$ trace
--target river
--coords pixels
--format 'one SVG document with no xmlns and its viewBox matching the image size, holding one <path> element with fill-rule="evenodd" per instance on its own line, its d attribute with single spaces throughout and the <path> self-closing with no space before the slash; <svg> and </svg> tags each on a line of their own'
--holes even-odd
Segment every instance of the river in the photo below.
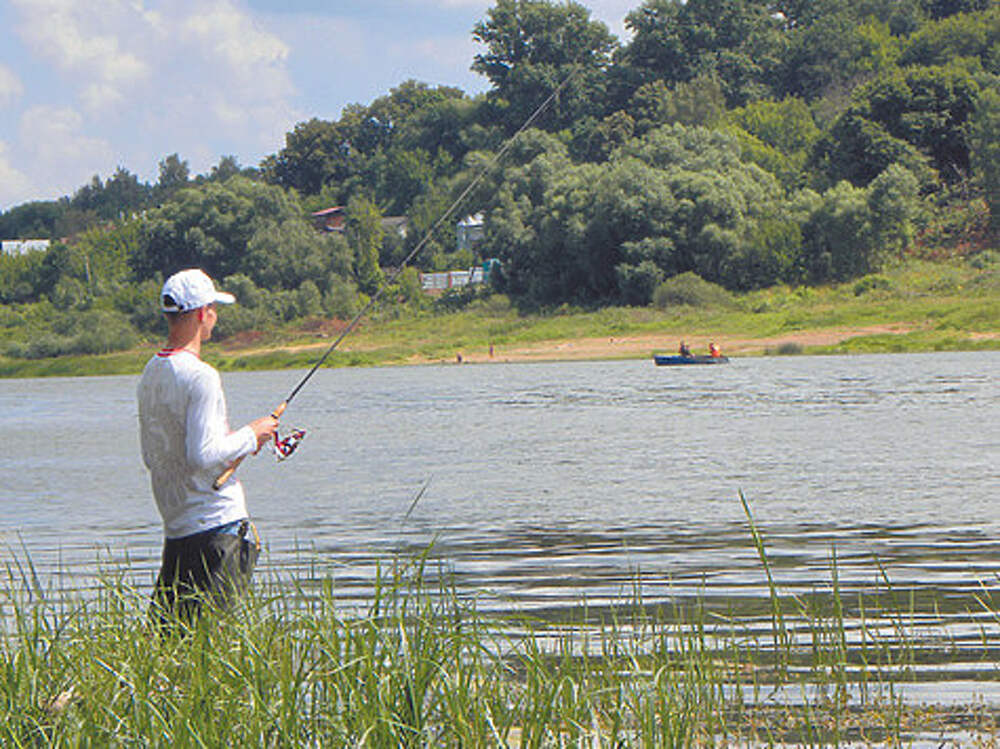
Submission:
<svg viewBox="0 0 1000 749">
<path fill-rule="evenodd" d="M 330 574 L 343 601 L 364 603 L 377 562 L 433 544 L 431 556 L 452 572 L 460 589 L 477 593 L 484 608 L 548 611 L 619 601 L 640 577 L 646 602 L 695 598 L 732 602 L 759 600 L 768 590 L 739 495 L 746 496 L 782 591 L 802 594 L 829 584 L 834 550 L 841 584 L 847 590 L 878 587 L 883 574 L 901 589 L 929 590 L 968 609 L 972 593 L 997 587 L 1000 534 L 998 447 L 1000 443 L 1000 352 L 735 359 L 724 367 L 656 367 L 649 361 L 460 365 L 320 370 L 293 402 L 283 422 L 309 431 L 298 453 L 281 464 L 263 453 L 240 467 L 252 514 L 265 542 L 260 575 Z M 139 456 L 133 376 L 0 381 L 1 557 L 31 561 L 46 586 L 71 591 L 91 585 L 96 567 L 126 560 L 138 585 L 151 585 L 158 564 L 162 533 Z M 242 423 L 277 406 L 303 372 L 224 373 L 232 423 Z"/>
</svg>

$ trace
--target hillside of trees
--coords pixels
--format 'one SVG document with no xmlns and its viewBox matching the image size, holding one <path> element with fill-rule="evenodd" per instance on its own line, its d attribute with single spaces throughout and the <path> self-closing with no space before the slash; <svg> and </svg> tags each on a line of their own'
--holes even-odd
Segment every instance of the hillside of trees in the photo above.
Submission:
<svg viewBox="0 0 1000 749">
<path fill-rule="evenodd" d="M 32 357 L 123 349 L 163 331 L 153 303 L 164 274 L 191 265 L 201 266 L 235 292 L 242 303 L 222 317 L 220 335 L 308 316 L 350 316 L 439 220 L 449 206 L 481 175 L 453 218 L 483 212 L 486 239 L 473 250 L 457 250 L 452 219 L 436 232 L 413 263 L 423 270 L 462 268 L 492 256 L 502 261 L 494 284 L 523 308 L 649 304 L 664 281 L 687 272 L 736 292 L 779 284 L 821 284 L 861 277 L 903 256 L 973 253 L 992 246 L 1000 228 L 1000 1 L 987 0 L 647 0 L 626 16 L 630 39 L 620 42 L 584 5 L 543 0 L 499 0 L 470 32 L 482 50 L 470 64 L 491 86 L 482 96 L 408 80 L 370 103 L 347 106 L 336 121 L 313 119 L 296 124 L 281 149 L 250 169 L 225 156 L 208 174 L 192 176 L 179 153 L 162 158 L 157 183 L 145 184 L 123 166 L 58 200 L 26 203 L 0 214 L 0 238 L 53 238 L 50 250 L 0 258 L 0 355 Z M 431 307 L 412 272 L 402 274 L 389 304 L 416 309 Z M 344 205 L 345 231 L 321 233 L 310 222 L 311 211 Z M 404 238 L 383 229 L 381 217 L 406 216 L 410 230 Z M 534 113 L 530 128 L 507 143 Z"/>
</svg>

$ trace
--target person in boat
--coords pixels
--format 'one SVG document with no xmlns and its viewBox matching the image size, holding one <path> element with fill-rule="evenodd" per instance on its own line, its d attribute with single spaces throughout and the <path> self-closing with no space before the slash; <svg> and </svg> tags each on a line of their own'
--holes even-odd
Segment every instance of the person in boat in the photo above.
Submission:
<svg viewBox="0 0 1000 749">
<path fill-rule="evenodd" d="M 683 341 L 681 341 L 678 350 L 679 355 L 685 357 L 691 357 L 692 355 L 691 351 L 687 344 Z"/>
<path fill-rule="evenodd" d="M 259 551 L 259 537 L 249 519 L 243 486 L 232 478 L 215 490 L 214 480 L 236 460 L 257 451 L 274 436 L 279 422 L 274 416 L 261 417 L 233 432 L 229 429 L 224 395 L 219 372 L 200 358 L 202 343 L 210 338 L 217 319 L 216 305 L 235 302 L 233 295 L 218 291 L 210 278 L 201 270 L 188 268 L 169 277 L 162 288 L 161 309 L 167 319 L 168 341 L 146 364 L 137 387 L 141 454 L 151 478 L 152 492 L 165 528 L 161 567 L 153 595 L 153 612 L 165 629 L 174 615 L 190 620 L 199 614 L 205 601 L 224 608 L 249 584 Z"/>
<path fill-rule="evenodd" d="M 709 353 L 711 357 L 716 358 L 720 358 L 722 355 L 720 347 L 713 342 L 710 342 L 709 347 Z"/>
</svg>

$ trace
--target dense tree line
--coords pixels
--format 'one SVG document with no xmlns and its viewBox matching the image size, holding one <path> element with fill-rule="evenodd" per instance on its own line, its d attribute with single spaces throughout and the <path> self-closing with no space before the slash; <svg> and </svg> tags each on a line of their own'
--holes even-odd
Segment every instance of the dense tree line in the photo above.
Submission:
<svg viewBox="0 0 1000 749">
<path fill-rule="evenodd" d="M 229 322 L 231 329 L 308 314 L 348 314 L 431 229 L 454 199 L 485 169 L 486 177 L 461 207 L 461 214 L 484 212 L 487 237 L 475 252 L 458 251 L 448 225 L 432 237 L 417 262 L 426 270 L 466 266 L 488 256 L 502 259 L 502 286 L 521 304 L 648 304 L 660 283 L 688 272 L 731 289 L 841 280 L 871 272 L 912 245 L 916 232 L 959 205 L 984 204 L 996 231 L 1000 221 L 1000 2 L 980 0 L 646 0 L 625 18 L 631 38 L 621 43 L 578 2 L 499 0 L 470 32 L 482 49 L 470 63 L 492 86 L 483 96 L 408 80 L 370 103 L 347 106 L 337 120 L 313 119 L 296 124 L 278 151 L 250 169 L 225 156 L 208 174 L 193 176 L 178 153 L 164 157 L 156 184 L 145 184 L 121 166 L 107 180 L 96 176 L 72 196 L 16 206 L 0 215 L 0 236 L 62 239 L 48 253 L 0 261 L 0 303 L 44 305 L 52 315 L 80 308 L 129 315 L 129 329 L 142 334 L 157 322 L 136 311 L 133 291 L 180 266 L 197 265 L 238 285 L 251 303 Z M 337 205 L 347 209 L 344 233 L 320 233 L 308 222 L 310 212 Z M 404 238 L 383 229 L 384 216 L 406 216 L 410 231 Z M 530 128 L 495 162 L 502 145 L 535 113 Z M 406 299 L 417 299 L 411 278 Z"/>
</svg>

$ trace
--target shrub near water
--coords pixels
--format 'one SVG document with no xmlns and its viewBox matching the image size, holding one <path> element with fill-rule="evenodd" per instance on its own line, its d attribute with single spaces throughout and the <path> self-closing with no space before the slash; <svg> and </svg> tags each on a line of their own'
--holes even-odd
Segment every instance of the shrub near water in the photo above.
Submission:
<svg viewBox="0 0 1000 749">
<path fill-rule="evenodd" d="M 729 292 L 717 284 L 706 281 L 696 274 L 691 272 L 686 272 L 671 278 L 659 285 L 653 293 L 653 303 L 656 308 L 665 310 L 671 307 L 687 306 L 696 308 L 713 307 L 733 307 L 733 299 Z"/>
<path fill-rule="evenodd" d="M 28 340 L 8 343 L 4 354 L 13 358 L 38 359 L 73 354 L 103 354 L 130 349 L 138 344 L 140 339 L 123 315 L 109 310 L 92 310 L 85 312 L 65 313 L 51 331 L 40 332 Z"/>
</svg>

